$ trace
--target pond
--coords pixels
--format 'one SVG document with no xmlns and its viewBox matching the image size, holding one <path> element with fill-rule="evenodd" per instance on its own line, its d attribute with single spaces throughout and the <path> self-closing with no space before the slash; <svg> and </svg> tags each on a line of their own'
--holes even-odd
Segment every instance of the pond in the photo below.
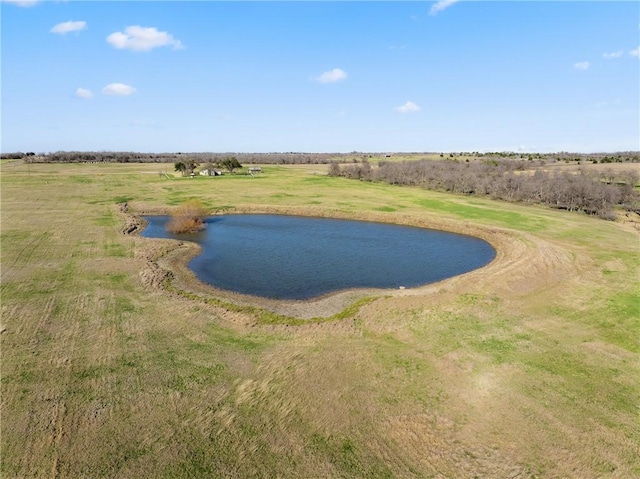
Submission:
<svg viewBox="0 0 640 479">
<path fill-rule="evenodd" d="M 202 248 L 202 253 L 189 262 L 189 267 L 202 282 L 224 290 L 273 299 L 301 300 L 352 288 L 388 288 L 413 287 L 435 282 L 482 267 L 495 258 L 495 249 L 484 240 L 469 236 L 421 228 L 363 221 L 262 214 L 213 216 L 207 219 L 205 231 L 195 234 L 184 235 L 168 233 L 165 229 L 168 216 L 147 216 L 148 225 L 142 233 L 142 237 L 178 239 L 198 243 Z"/>
</svg>

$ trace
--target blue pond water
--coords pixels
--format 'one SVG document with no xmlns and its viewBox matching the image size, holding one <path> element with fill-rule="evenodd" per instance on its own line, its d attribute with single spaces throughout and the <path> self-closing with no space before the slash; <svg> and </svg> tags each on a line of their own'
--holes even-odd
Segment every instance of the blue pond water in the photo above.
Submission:
<svg viewBox="0 0 640 479">
<path fill-rule="evenodd" d="M 201 244 L 202 253 L 189 262 L 189 266 L 201 281 L 222 289 L 256 296 L 279 299 L 306 299 L 350 288 L 392 288 L 417 286 L 438 281 L 476 269 L 490 262 L 495 257 L 495 250 L 485 241 L 477 238 L 427 229 L 359 221 L 275 215 L 225 215 L 208 218 L 205 231 L 192 235 L 174 235 L 165 230 L 166 216 L 147 216 L 148 225 L 141 236 L 157 238 L 169 238 L 192 241 Z"/>
</svg>

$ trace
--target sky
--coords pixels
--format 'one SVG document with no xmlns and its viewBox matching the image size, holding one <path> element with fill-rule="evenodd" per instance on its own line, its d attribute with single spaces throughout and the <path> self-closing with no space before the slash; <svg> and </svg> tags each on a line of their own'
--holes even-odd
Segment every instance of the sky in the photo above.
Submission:
<svg viewBox="0 0 640 479">
<path fill-rule="evenodd" d="M 455 151 L 598 152 L 640 150 L 640 3 L 633 1 L 472 1 L 468 0 L 414 1 L 258 1 L 69 1 L 1 0 L 1 152 L 26 151 L 253 152 L 443 152 Z"/>
</svg>

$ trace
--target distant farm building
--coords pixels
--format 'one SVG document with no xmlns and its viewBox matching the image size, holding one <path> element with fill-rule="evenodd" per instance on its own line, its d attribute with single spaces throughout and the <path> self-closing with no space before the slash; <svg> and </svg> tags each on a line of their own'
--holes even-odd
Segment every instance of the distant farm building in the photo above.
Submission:
<svg viewBox="0 0 640 479">
<path fill-rule="evenodd" d="M 222 176 L 223 174 L 223 172 L 219 170 L 208 169 L 204 169 L 199 172 L 199 174 L 202 176 Z"/>
</svg>

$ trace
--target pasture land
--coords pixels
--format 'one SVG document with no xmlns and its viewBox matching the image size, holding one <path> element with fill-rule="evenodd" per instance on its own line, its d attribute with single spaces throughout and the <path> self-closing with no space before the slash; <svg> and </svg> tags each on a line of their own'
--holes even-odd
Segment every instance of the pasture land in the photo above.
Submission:
<svg viewBox="0 0 640 479">
<path fill-rule="evenodd" d="M 260 177 L 176 178 L 159 164 L 31 164 L 3 162 L 0 169 L 1 215 L 2 477 L 128 478 L 133 477 L 340 477 L 627 478 L 640 476 L 640 384 L 639 235 L 633 224 L 607 222 L 580 214 L 326 176 L 326 166 L 264 166 Z M 333 320 L 275 324 L 260 320 L 256 309 L 230 308 L 189 298 L 166 289 L 150 274 L 173 243 L 122 234 L 126 219 L 116 205 L 127 201 L 131 211 L 160 210 L 194 198 L 211 207 L 231 206 L 240 211 L 270 211 L 373 219 L 483 233 L 498 247 L 498 258 L 486 268 L 427 287 L 379 294 L 356 310 Z"/>
</svg>

